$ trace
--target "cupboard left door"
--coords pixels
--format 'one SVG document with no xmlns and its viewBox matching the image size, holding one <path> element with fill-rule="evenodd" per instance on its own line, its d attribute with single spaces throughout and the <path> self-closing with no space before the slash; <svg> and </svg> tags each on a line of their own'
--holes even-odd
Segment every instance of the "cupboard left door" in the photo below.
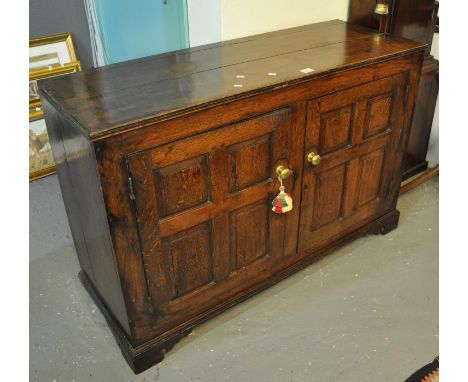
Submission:
<svg viewBox="0 0 468 382">
<path fill-rule="evenodd" d="M 271 202 L 279 186 L 275 172 L 277 166 L 293 167 L 289 160 L 301 139 L 290 130 L 292 115 L 290 108 L 286 107 L 268 113 L 131 155 L 127 159 L 135 195 L 134 209 L 138 227 L 148 291 L 156 312 L 156 319 L 181 314 L 186 318 L 201 312 L 219 301 L 235 294 L 238 290 L 248 286 L 248 282 L 269 268 L 273 264 L 287 255 L 283 248 L 295 248 L 297 237 L 284 235 L 289 216 L 273 214 Z M 287 191 L 292 189 L 293 176 L 286 180 Z M 299 195 L 292 195 L 298 202 Z"/>
</svg>

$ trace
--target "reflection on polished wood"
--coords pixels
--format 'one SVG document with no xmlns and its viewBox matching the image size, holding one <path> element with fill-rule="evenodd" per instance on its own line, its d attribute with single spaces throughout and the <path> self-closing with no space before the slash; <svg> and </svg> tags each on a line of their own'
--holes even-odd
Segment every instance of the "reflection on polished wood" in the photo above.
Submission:
<svg viewBox="0 0 468 382">
<path fill-rule="evenodd" d="M 217 104 L 223 101 L 302 81 L 317 76 L 378 61 L 419 49 L 420 44 L 399 38 L 395 38 L 336 20 L 198 47 L 89 70 L 62 78 L 43 81 L 42 90 L 52 102 L 57 102 L 65 107 L 70 118 L 78 122 L 89 136 L 98 137 L 120 130 L 123 124 L 136 126 L 176 114 L 188 109 L 198 109 L 203 102 Z M 305 74 L 298 71 L 305 68 L 315 69 L 311 74 Z M 232 86 L 241 80 L 243 86 L 239 88 Z M 269 76 L 268 72 L 275 72 L 277 76 Z M 181 68 L 181 63 L 192 64 Z M 179 70 L 170 70 L 176 65 Z M 235 78 L 243 74 L 243 79 Z"/>
</svg>

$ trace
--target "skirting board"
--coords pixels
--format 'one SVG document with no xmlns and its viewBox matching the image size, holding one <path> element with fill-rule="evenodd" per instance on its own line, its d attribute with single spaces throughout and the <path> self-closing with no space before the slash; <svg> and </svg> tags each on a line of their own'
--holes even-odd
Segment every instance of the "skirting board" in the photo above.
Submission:
<svg viewBox="0 0 468 382">
<path fill-rule="evenodd" d="M 402 182 L 400 189 L 400 195 L 411 190 L 416 187 L 434 177 L 439 175 L 439 165 L 437 165 L 432 168 L 427 169 L 426 171 L 419 175 Z"/>
</svg>

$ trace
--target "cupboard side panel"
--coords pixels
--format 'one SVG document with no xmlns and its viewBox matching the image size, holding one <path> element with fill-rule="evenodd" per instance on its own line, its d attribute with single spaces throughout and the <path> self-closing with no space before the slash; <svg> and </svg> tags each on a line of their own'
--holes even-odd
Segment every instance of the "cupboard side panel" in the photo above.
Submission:
<svg viewBox="0 0 468 382">
<path fill-rule="evenodd" d="M 404 169 L 403 180 L 407 179 L 420 172 L 426 169 L 428 164 L 426 160 L 434 113 L 438 95 L 439 83 L 439 65 L 437 60 L 425 58 L 423 66 L 418 92 L 412 125 L 409 135 L 409 139 L 404 161 Z"/>
<path fill-rule="evenodd" d="M 394 142 L 396 149 L 396 155 L 394 168 L 389 194 L 388 201 L 390 206 L 396 207 L 400 189 L 400 186 L 404 170 L 403 163 L 404 156 L 407 152 L 407 148 L 410 135 L 410 129 L 412 124 L 418 91 L 422 66 L 424 59 L 424 53 L 419 53 L 412 56 L 412 67 L 408 74 L 407 91 L 406 99 L 402 108 L 403 112 L 401 113 L 402 121 L 402 126 L 399 139 Z"/>
<path fill-rule="evenodd" d="M 64 128 L 64 122 L 57 111 L 50 105 L 43 96 L 42 104 L 45 111 L 44 115 L 46 123 L 48 135 L 52 150 L 57 174 L 64 204 L 80 266 L 88 275 L 94 283 L 95 279 L 93 272 L 80 221 L 78 207 L 72 185 L 70 172 L 66 158 L 65 150 L 62 137 L 62 131 Z"/>
<path fill-rule="evenodd" d="M 69 220 L 75 243 L 78 243 L 77 250 L 81 265 L 92 281 L 98 293 L 102 299 L 126 333 L 130 335 L 130 330 L 124 301 L 115 263 L 100 186 L 93 146 L 76 128 L 44 100 L 46 120 L 48 130 L 53 137 L 51 143 L 54 148 L 54 156 L 59 164 L 57 170 Z"/>
</svg>

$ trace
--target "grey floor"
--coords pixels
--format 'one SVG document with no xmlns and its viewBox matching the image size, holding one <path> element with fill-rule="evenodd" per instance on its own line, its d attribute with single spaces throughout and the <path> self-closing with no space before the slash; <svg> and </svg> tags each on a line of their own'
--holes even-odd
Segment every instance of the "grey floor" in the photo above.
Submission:
<svg viewBox="0 0 468 382">
<path fill-rule="evenodd" d="M 348 245 L 275 286 L 200 326 L 189 336 L 177 344 L 162 363 L 137 376 L 133 374 L 125 362 L 103 318 L 77 279 L 78 265 L 73 248 L 69 247 L 30 262 L 30 381 L 64 381 L 136 381 L 140 382 L 171 381 L 325 381 L 402 381 L 418 368 L 431 361 L 438 353 L 438 180 L 434 179 L 400 197 L 401 218 L 399 228 L 385 236 L 367 236 Z"/>
</svg>

